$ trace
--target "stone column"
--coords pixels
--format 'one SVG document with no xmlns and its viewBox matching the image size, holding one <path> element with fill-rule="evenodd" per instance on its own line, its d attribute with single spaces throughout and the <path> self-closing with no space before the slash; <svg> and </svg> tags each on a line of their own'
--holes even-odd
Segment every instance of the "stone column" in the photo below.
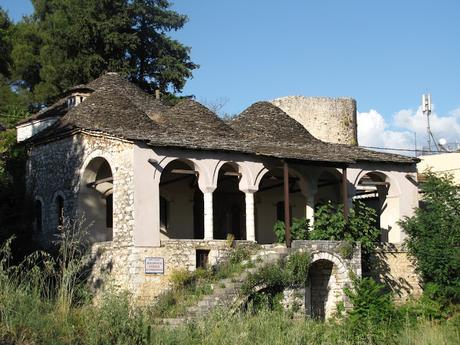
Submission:
<svg viewBox="0 0 460 345">
<path fill-rule="evenodd" d="M 306 199 L 306 219 L 308 219 L 310 225 L 313 225 L 314 221 L 314 214 L 315 200 L 315 196 L 313 195 L 308 195 Z"/>
<path fill-rule="evenodd" d="M 204 197 L 204 239 L 207 240 L 212 240 L 213 238 L 213 192 L 205 192 L 203 193 Z"/>
<path fill-rule="evenodd" d="M 256 241 L 255 236 L 255 224 L 254 203 L 254 192 L 248 191 L 250 192 L 245 192 L 245 196 L 246 218 L 246 240 L 249 241 Z"/>
</svg>

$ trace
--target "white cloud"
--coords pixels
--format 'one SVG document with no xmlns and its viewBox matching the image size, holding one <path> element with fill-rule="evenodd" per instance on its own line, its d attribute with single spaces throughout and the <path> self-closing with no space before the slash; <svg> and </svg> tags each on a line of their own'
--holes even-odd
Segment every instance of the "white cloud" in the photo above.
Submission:
<svg viewBox="0 0 460 345">
<path fill-rule="evenodd" d="M 395 113 L 390 123 L 377 111 L 372 109 L 367 112 L 359 112 L 357 117 L 358 125 L 358 141 L 361 146 L 369 146 L 393 148 L 403 148 L 414 149 L 414 132 L 417 136 L 417 147 L 419 150 L 423 146 L 427 146 L 427 121 L 426 117 L 422 112 L 420 107 L 416 110 L 410 109 L 403 109 Z M 444 137 L 448 143 L 460 141 L 460 107 L 449 112 L 447 116 L 440 116 L 434 111 L 430 116 L 430 120 L 431 130 L 436 140 Z"/>
<path fill-rule="evenodd" d="M 357 116 L 358 128 L 358 141 L 359 145 L 364 146 L 394 148 L 408 148 L 412 149 L 414 147 L 413 140 L 413 134 L 408 131 L 399 131 L 391 130 L 390 127 L 381 114 L 372 109 L 368 112 L 359 112 Z"/>
</svg>

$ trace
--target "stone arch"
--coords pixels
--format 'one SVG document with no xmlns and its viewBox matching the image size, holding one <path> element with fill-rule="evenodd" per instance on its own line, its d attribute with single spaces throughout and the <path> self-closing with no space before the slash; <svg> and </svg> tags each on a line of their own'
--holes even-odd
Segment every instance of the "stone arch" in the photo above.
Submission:
<svg viewBox="0 0 460 345">
<path fill-rule="evenodd" d="M 193 160 L 182 158 L 166 157 L 158 163 L 160 168 L 158 169 L 161 173 L 159 180 L 159 189 L 158 204 L 160 208 L 160 235 L 162 240 L 171 239 L 198 239 L 203 238 L 204 234 L 203 213 L 203 194 L 199 186 L 199 180 L 202 176 L 200 173 L 200 168 Z M 165 221 L 165 215 L 167 218 L 167 225 Z M 167 226 L 161 226 L 162 223 Z"/>
<path fill-rule="evenodd" d="M 228 164 L 232 166 L 236 172 L 240 173 L 239 188 L 242 192 L 243 191 L 251 189 L 253 179 L 252 178 L 251 169 L 247 168 L 246 162 L 240 162 L 224 160 L 220 160 L 214 165 L 212 174 L 211 185 L 216 187 L 217 185 L 219 174 L 220 169 L 226 164 Z"/>
<path fill-rule="evenodd" d="M 96 158 L 101 158 L 107 161 L 112 170 L 112 174 L 116 174 L 117 167 L 112 157 L 109 153 L 99 149 L 96 149 L 87 155 L 80 169 L 79 174 L 80 179 L 79 182 L 82 182 L 81 178 L 84 174 L 89 164 Z"/>
<path fill-rule="evenodd" d="M 98 155 L 98 151 L 95 151 L 87 157 L 80 176 L 80 187 L 78 197 L 78 211 L 89 225 L 89 237 L 91 242 L 100 242 L 111 241 L 113 238 L 113 201 L 114 187 L 116 186 L 113 167 L 107 159 L 103 156 Z"/>
<path fill-rule="evenodd" d="M 398 236 L 397 232 L 399 228 L 397 222 L 400 217 L 400 202 L 401 190 L 398 181 L 391 173 L 374 170 L 362 170 L 357 176 L 354 182 L 356 193 L 354 200 L 358 200 L 362 202 L 367 206 L 372 208 L 377 212 L 376 226 L 381 229 L 381 242 L 397 241 Z"/>
<path fill-rule="evenodd" d="M 399 183 L 397 177 L 393 175 L 393 173 L 388 171 L 372 170 L 368 170 L 362 169 L 358 174 L 353 182 L 353 184 L 356 188 L 359 182 L 365 175 L 372 174 L 378 176 L 390 184 L 389 196 L 394 197 L 399 197 L 401 194 L 401 188 Z"/>
<path fill-rule="evenodd" d="M 327 319 L 331 317 L 336 310 L 337 303 L 341 302 L 345 302 L 345 295 L 343 291 L 348 280 L 346 266 L 340 258 L 333 253 L 322 251 L 312 252 L 312 259 L 309 270 L 307 285 L 305 291 L 305 300 L 306 314 L 311 317 L 317 319 Z"/>
<path fill-rule="evenodd" d="M 200 161 L 196 159 L 176 156 L 166 156 L 161 159 L 157 164 L 156 168 L 154 172 L 154 180 L 161 181 L 161 176 L 164 170 L 171 162 L 178 161 L 184 162 L 186 164 L 192 169 L 198 172 L 198 183 L 201 190 L 205 192 L 207 188 L 215 189 L 215 185 L 212 182 L 212 171 L 204 164 Z"/>
</svg>

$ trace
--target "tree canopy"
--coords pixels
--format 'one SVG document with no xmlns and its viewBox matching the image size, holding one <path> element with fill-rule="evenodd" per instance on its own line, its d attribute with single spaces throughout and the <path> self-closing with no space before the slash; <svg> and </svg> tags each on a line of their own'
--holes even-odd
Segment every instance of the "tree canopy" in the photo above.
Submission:
<svg viewBox="0 0 460 345">
<path fill-rule="evenodd" d="M 149 92 L 159 88 L 162 93 L 182 91 L 187 79 L 192 78 L 192 71 L 199 66 L 190 61 L 190 48 L 171 38 L 168 33 L 182 28 L 188 18 L 170 9 L 171 3 L 166 0 L 32 0 L 34 13 L 20 21 L 14 28 L 14 44 L 12 48 L 13 76 L 17 83 L 33 92 L 35 102 L 48 103 L 57 95 L 73 85 L 85 83 L 96 78 L 106 71 L 117 71 Z"/>
<path fill-rule="evenodd" d="M 416 210 L 414 216 L 403 220 L 401 224 L 408 236 L 407 241 L 408 250 L 416 260 L 418 269 L 425 284 L 431 284 L 430 289 L 436 297 L 446 298 L 451 301 L 460 301 L 460 187 L 454 184 L 451 176 L 440 176 L 428 171 L 425 182 L 421 184 L 422 198 L 421 206 Z"/>
</svg>

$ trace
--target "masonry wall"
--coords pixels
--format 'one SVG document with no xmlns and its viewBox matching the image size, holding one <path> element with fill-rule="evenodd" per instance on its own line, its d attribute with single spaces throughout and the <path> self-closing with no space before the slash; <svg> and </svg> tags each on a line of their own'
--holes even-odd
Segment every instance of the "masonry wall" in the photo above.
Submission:
<svg viewBox="0 0 460 345">
<path fill-rule="evenodd" d="M 382 245 L 371 257 L 371 271 L 367 273 L 379 282 L 387 287 L 387 289 L 393 292 L 395 300 L 399 302 L 403 302 L 410 298 L 415 298 L 420 296 L 422 292 L 419 276 L 415 271 L 413 259 L 409 257 L 408 253 L 401 244 L 391 244 L 387 243 Z"/>
<path fill-rule="evenodd" d="M 208 265 L 214 265 L 228 257 L 233 248 L 226 241 L 184 240 L 167 240 L 161 242 L 161 247 L 120 247 L 116 245 L 112 246 L 106 243 L 95 245 L 93 249 L 94 256 L 98 258 L 92 274 L 91 285 L 96 289 L 103 287 L 111 287 L 132 292 L 135 299 L 140 303 L 146 303 L 171 287 L 171 275 L 176 271 L 181 270 L 194 271 L 196 267 L 196 250 L 209 250 Z M 145 269 L 145 258 L 164 258 L 164 272 L 156 274 L 147 273 Z"/>
<path fill-rule="evenodd" d="M 133 242 L 133 230 L 134 218 L 133 199 L 132 144 L 124 141 L 86 134 L 79 134 L 48 143 L 31 147 L 28 165 L 28 190 L 32 198 L 42 200 L 43 232 L 34 234 L 38 241 L 45 247 L 50 247 L 56 238 L 58 222 L 57 207 L 55 199 L 58 194 L 64 198 L 64 218 L 69 219 L 75 219 L 82 223 L 83 230 L 90 232 L 92 223 L 90 218 L 78 211 L 78 199 L 82 175 L 85 167 L 93 158 L 101 157 L 107 160 L 111 167 L 113 178 L 113 197 L 114 201 L 113 218 L 113 241 L 104 243 L 104 250 L 123 259 L 125 253 L 130 252 Z M 112 269 L 118 277 L 126 282 L 130 280 L 129 273 L 129 265 L 121 264 Z"/>
<path fill-rule="evenodd" d="M 271 103 L 280 108 L 293 118 L 303 125 L 313 136 L 321 140 L 328 142 L 344 144 L 357 145 L 357 130 L 356 107 L 356 101 L 351 98 L 306 97 L 302 96 L 290 96 L 274 99 Z"/>
</svg>

